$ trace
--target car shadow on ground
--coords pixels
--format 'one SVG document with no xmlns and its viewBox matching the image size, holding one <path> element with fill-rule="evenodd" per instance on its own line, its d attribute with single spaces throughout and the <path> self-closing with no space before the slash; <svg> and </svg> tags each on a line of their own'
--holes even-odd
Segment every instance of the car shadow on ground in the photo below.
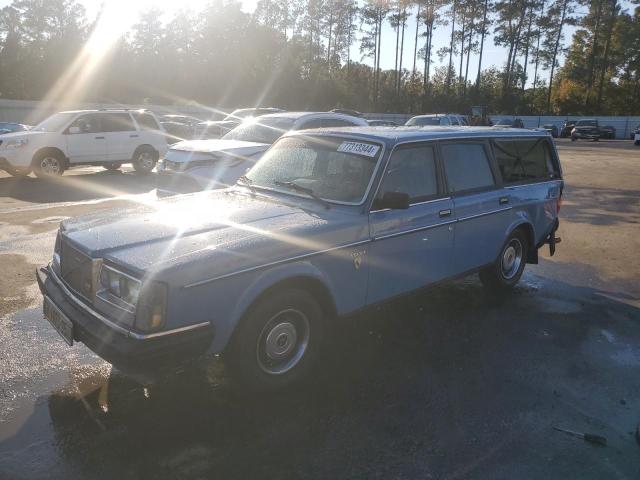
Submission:
<svg viewBox="0 0 640 480">
<path fill-rule="evenodd" d="M 5 177 L 0 179 L 0 197 L 7 197 L 26 202 L 39 203 L 75 202 L 100 199 L 118 196 L 145 193 L 156 188 L 156 174 L 142 175 L 133 172 L 111 171 L 104 171 L 72 175 L 49 179 L 41 179 L 30 176 L 22 178 Z"/>
<path fill-rule="evenodd" d="M 282 392 L 254 394 L 240 391 L 230 383 L 218 358 L 146 387 L 113 371 L 108 378 L 84 376 L 37 402 L 48 410 L 53 432 L 48 462 L 64 478 L 331 478 L 604 478 L 622 475 L 632 479 L 640 470 L 638 448 L 631 435 L 640 411 L 640 346 L 640 310 L 603 295 L 599 290 L 578 287 L 529 275 L 526 282 L 507 298 L 487 295 L 475 278 L 440 286 L 333 324 L 318 369 L 310 381 Z M 610 446 L 599 448 L 552 430 L 553 425 L 607 435 Z M 28 421 L 16 438 L 33 430 Z M 42 413 L 32 415 L 33 422 L 42 421 Z"/>
</svg>

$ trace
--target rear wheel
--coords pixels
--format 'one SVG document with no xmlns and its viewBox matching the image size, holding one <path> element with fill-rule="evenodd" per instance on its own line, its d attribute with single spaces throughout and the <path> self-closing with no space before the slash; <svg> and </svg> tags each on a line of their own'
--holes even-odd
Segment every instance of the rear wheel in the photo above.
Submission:
<svg viewBox="0 0 640 480">
<path fill-rule="evenodd" d="M 43 178 L 56 177 L 62 175 L 66 167 L 66 163 L 64 158 L 59 152 L 44 152 L 39 154 L 34 158 L 33 167 L 36 176 Z"/>
<path fill-rule="evenodd" d="M 505 243 L 496 261 L 490 266 L 480 271 L 480 279 L 484 286 L 490 289 L 498 291 L 505 291 L 510 289 L 517 284 L 521 277 L 525 267 L 528 251 L 528 244 L 526 236 L 522 230 L 518 229 L 513 232 Z"/>
<path fill-rule="evenodd" d="M 230 344 L 226 361 L 234 379 L 244 387 L 256 390 L 267 390 L 285 387 L 304 378 L 311 369 L 319 351 L 323 334 L 323 317 L 322 310 L 316 300 L 306 291 L 298 289 L 287 289 L 259 300 L 250 310 L 238 327 Z"/>
<path fill-rule="evenodd" d="M 103 165 L 103 167 L 107 170 L 111 171 L 115 171 L 120 169 L 122 165 L 122 163 L 108 163 Z"/>
<path fill-rule="evenodd" d="M 159 156 L 157 151 L 150 147 L 141 147 L 136 151 L 132 160 L 132 164 L 135 171 L 139 173 L 146 174 L 150 173 L 155 166 Z"/>
</svg>

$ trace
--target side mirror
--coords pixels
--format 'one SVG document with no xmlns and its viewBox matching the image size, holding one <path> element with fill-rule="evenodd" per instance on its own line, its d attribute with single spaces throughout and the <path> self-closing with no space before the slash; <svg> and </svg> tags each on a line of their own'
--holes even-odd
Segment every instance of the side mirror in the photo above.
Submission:
<svg viewBox="0 0 640 480">
<path fill-rule="evenodd" d="M 77 126 L 73 126 L 68 129 L 68 130 L 70 134 L 80 134 L 81 132 L 80 128 Z"/>
<path fill-rule="evenodd" d="M 375 201 L 374 206 L 377 209 L 389 209 L 393 210 L 404 209 L 408 209 L 410 205 L 410 197 L 407 193 L 397 192 L 385 192 L 382 198 Z"/>
</svg>

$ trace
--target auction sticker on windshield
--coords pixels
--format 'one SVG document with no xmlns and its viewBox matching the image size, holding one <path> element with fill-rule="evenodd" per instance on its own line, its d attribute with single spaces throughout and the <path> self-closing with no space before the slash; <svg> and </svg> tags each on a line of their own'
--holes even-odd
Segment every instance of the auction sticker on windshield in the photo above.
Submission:
<svg viewBox="0 0 640 480">
<path fill-rule="evenodd" d="M 380 147 L 376 145 L 366 143 L 354 142 L 343 142 L 338 148 L 338 152 L 350 153 L 362 155 L 370 157 L 374 157 L 377 153 Z"/>
</svg>

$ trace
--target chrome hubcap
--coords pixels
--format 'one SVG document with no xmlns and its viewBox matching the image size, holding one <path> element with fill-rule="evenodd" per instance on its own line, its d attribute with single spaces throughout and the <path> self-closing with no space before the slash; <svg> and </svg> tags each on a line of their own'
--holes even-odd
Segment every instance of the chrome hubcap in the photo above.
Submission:
<svg viewBox="0 0 640 480">
<path fill-rule="evenodd" d="M 61 169 L 60 163 L 58 159 L 53 157 L 44 157 L 41 161 L 40 165 L 40 169 L 45 173 L 51 175 L 56 175 L 60 173 Z"/>
<path fill-rule="evenodd" d="M 257 358 L 260 369 L 269 374 L 281 374 L 287 372 L 297 365 L 304 355 L 308 346 L 309 336 L 309 323 L 307 317 L 300 311 L 293 309 L 287 309 L 278 313 L 269 320 L 262 330 L 257 343 Z"/>
<path fill-rule="evenodd" d="M 502 275 L 507 279 L 513 278 L 519 270 L 523 260 L 523 248 L 521 243 L 517 238 L 513 238 L 506 247 L 502 256 Z"/>
</svg>

